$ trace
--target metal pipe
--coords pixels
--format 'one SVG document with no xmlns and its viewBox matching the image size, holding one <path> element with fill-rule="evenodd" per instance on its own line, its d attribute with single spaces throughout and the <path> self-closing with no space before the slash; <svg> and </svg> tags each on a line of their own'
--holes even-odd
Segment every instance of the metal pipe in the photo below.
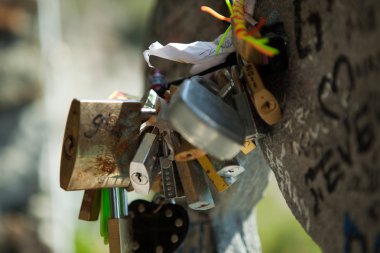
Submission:
<svg viewBox="0 0 380 253">
<path fill-rule="evenodd" d="M 128 202 L 127 189 L 125 188 L 120 188 L 121 194 L 121 206 L 122 210 L 121 208 L 122 214 L 121 212 L 122 217 L 124 217 L 128 216 Z"/>
<path fill-rule="evenodd" d="M 117 219 L 121 218 L 120 200 L 120 188 L 112 188 L 110 191 L 110 196 L 111 210 L 111 214 L 112 218 L 117 218 Z"/>
</svg>

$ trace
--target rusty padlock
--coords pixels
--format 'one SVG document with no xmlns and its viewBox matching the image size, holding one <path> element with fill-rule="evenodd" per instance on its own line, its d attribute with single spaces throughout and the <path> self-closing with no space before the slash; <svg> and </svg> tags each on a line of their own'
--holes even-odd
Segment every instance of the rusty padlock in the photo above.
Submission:
<svg viewBox="0 0 380 253">
<path fill-rule="evenodd" d="M 141 102 L 136 100 L 80 100 L 74 99 L 71 105 L 66 126 L 62 151 L 60 174 L 60 186 L 66 190 L 80 190 L 95 189 L 109 187 L 128 187 L 130 183 L 128 168 L 138 146 L 139 129 L 141 124 Z"/>
</svg>

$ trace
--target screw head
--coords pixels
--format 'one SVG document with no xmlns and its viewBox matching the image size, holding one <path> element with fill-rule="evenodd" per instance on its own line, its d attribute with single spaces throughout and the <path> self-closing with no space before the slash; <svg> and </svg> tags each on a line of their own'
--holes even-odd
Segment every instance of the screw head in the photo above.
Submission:
<svg viewBox="0 0 380 253">
<path fill-rule="evenodd" d="M 158 245 L 157 247 L 156 245 L 155 252 L 158 253 L 163 253 L 164 252 L 164 248 L 160 245 Z"/>
<path fill-rule="evenodd" d="M 175 226 L 178 227 L 182 227 L 183 225 L 183 220 L 179 218 L 178 217 L 175 221 Z"/>
<path fill-rule="evenodd" d="M 170 239 L 173 244 L 177 243 L 179 240 L 179 236 L 176 234 L 172 234 Z"/>
<path fill-rule="evenodd" d="M 174 215 L 173 214 L 172 210 L 168 209 L 166 210 L 165 211 L 165 216 L 166 218 L 170 218 Z"/>
<path fill-rule="evenodd" d="M 74 149 L 75 151 L 74 143 L 75 145 L 74 137 L 72 135 L 68 135 L 65 139 L 64 141 L 63 150 L 66 158 L 69 160 L 74 156 Z"/>
</svg>

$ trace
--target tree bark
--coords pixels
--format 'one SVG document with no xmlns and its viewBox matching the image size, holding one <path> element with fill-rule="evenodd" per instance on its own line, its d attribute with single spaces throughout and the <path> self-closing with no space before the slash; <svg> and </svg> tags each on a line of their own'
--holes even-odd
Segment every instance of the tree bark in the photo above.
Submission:
<svg viewBox="0 0 380 253">
<path fill-rule="evenodd" d="M 309 0 L 258 0 L 254 17 L 268 16 L 276 10 L 283 21 L 288 40 L 288 71 L 263 76 L 265 83 L 279 100 L 283 113 L 283 118 L 280 124 L 267 128 L 267 137 L 261 141 L 262 152 L 258 149 L 252 156 L 240 157 L 248 166 L 243 180 L 227 192 L 219 195 L 221 199 L 213 211 L 205 215 L 204 222 L 208 225 L 211 219 L 217 252 L 253 252 L 260 249 L 259 242 L 248 243 L 246 238 L 256 238 L 257 231 L 245 229 L 247 224 L 254 224 L 253 208 L 265 187 L 269 169 L 264 162 L 256 162 L 265 158 L 273 171 L 289 207 L 303 227 L 325 252 L 380 252 L 380 170 L 379 166 L 380 136 L 379 126 L 380 118 L 380 71 L 380 16 L 376 14 L 380 9 L 380 2 L 376 0 L 361 1 L 347 0 L 325 0 L 317 2 Z M 200 5 L 208 5 L 203 1 L 181 1 L 180 5 L 167 1 L 160 1 L 155 10 L 148 42 L 160 41 L 164 44 L 171 42 L 190 42 L 198 40 L 212 40 L 226 28 L 220 22 L 198 11 Z M 160 61 L 155 65 L 165 72 L 170 80 L 187 75 L 188 67 L 174 62 Z M 214 8 L 218 10 L 224 8 L 224 1 L 219 1 Z M 184 253 L 195 243 L 200 243 L 196 241 L 185 245 Z M 201 249 L 197 252 L 212 252 Z"/>
</svg>

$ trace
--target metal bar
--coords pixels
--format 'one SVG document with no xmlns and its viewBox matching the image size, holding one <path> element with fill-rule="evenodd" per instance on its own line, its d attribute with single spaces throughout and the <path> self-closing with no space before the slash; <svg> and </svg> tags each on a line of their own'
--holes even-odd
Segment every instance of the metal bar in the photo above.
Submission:
<svg viewBox="0 0 380 253">
<path fill-rule="evenodd" d="M 121 212 L 122 217 L 124 217 L 128 216 L 128 202 L 127 189 L 125 188 L 120 188 L 121 194 L 121 208 L 122 214 Z"/>
<path fill-rule="evenodd" d="M 120 188 L 113 188 L 110 190 L 110 194 L 111 212 L 111 217 L 113 218 L 117 218 L 117 219 L 121 218 L 120 200 Z"/>
</svg>

